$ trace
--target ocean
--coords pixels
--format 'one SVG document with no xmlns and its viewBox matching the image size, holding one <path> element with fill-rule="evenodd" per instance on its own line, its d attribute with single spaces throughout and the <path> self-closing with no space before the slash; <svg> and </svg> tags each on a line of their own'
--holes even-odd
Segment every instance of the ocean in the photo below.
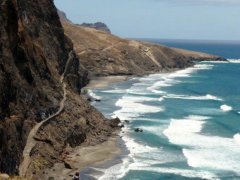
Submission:
<svg viewBox="0 0 240 180">
<path fill-rule="evenodd" d="M 115 180 L 113 179 L 132 180 L 164 180 L 169 179 L 174 180 L 197 179 L 218 179 L 225 180 L 240 179 L 240 69 L 240 44 L 205 42 L 193 42 L 158 40 L 148 40 L 157 43 L 161 43 L 169 46 L 205 52 L 219 55 L 229 59 L 229 62 L 201 62 L 192 67 L 174 72 L 162 74 L 153 74 L 142 77 L 136 77 L 123 82 L 113 84 L 109 87 L 98 89 L 90 90 L 90 93 L 101 101 L 92 104 L 107 117 L 118 117 L 122 120 L 128 120 L 120 135 L 121 135 L 124 142 L 129 153 L 122 157 L 122 162 L 114 165 L 106 169 L 100 169 L 105 173 L 97 179 Z M 134 132 L 135 128 L 141 128 L 143 132 Z"/>
</svg>

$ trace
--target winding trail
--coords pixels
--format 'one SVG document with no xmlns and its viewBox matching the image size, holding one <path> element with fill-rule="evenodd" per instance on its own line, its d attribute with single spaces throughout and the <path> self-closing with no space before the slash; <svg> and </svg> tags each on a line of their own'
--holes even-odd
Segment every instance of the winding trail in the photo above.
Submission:
<svg viewBox="0 0 240 180">
<path fill-rule="evenodd" d="M 82 51 L 76 54 L 80 55 L 86 53 L 87 50 L 82 50 Z"/>
<path fill-rule="evenodd" d="M 108 46 L 101 50 L 102 51 L 104 52 L 111 49 L 112 48 L 121 43 L 121 41 L 114 43 L 109 46 Z M 88 49 L 84 49 L 86 50 L 83 50 L 77 53 L 79 55 L 81 55 L 87 52 Z"/>
<path fill-rule="evenodd" d="M 49 121 L 53 118 L 59 115 L 63 111 L 67 97 L 67 88 L 66 90 L 67 85 L 64 81 L 65 75 L 66 73 L 71 60 L 72 59 L 73 51 L 71 51 L 68 56 L 68 59 L 63 73 L 61 76 L 60 81 L 62 85 L 62 89 L 64 93 L 63 95 L 63 99 L 60 101 L 59 108 L 57 112 L 51 115 L 46 119 L 36 124 L 30 132 L 28 136 L 27 140 L 23 153 L 23 160 L 19 167 L 19 175 L 22 177 L 26 177 L 26 174 L 31 162 L 31 158 L 30 154 L 32 150 L 37 143 L 38 141 L 34 139 L 34 137 L 37 133 L 39 129 L 45 122 Z"/>
<path fill-rule="evenodd" d="M 102 51 L 106 51 L 113 48 L 114 47 L 121 43 L 121 41 L 117 41 L 119 42 L 114 43 L 111 45 L 103 49 L 102 50 Z"/>
<path fill-rule="evenodd" d="M 144 46 L 145 50 L 146 49 L 144 53 L 146 53 L 144 54 L 154 62 L 152 63 L 154 63 L 159 67 L 161 67 L 161 65 L 157 60 L 153 54 L 151 50 L 151 48 Z"/>
</svg>

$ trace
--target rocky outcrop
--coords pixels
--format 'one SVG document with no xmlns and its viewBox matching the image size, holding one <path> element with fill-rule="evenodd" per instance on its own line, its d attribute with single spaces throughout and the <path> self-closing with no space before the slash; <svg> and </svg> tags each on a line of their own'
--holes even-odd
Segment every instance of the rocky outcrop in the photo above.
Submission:
<svg viewBox="0 0 240 180">
<path fill-rule="evenodd" d="M 111 31 L 106 24 L 105 24 L 101 22 L 97 22 L 95 23 L 83 23 L 79 25 L 77 24 L 75 25 L 79 26 L 91 28 L 101 31 L 108 32 L 106 33 L 111 33 Z M 71 20 L 68 19 L 66 14 L 64 14 L 66 13 L 58 9 L 57 12 L 58 10 L 58 14 L 61 20 L 61 21 L 66 22 L 73 24 L 71 21 Z"/>
<path fill-rule="evenodd" d="M 60 19 L 67 22 L 72 23 L 67 17 L 66 13 L 58 9 L 57 8 L 57 12 L 58 14 Z"/>
<path fill-rule="evenodd" d="M 86 27 L 93 28 L 97 30 L 103 31 L 108 33 L 112 33 L 111 32 L 107 25 L 101 22 L 98 22 L 94 23 L 82 23 L 81 26 Z"/>
<path fill-rule="evenodd" d="M 56 8 L 51 0 L 2 0 L 0 4 L 0 93 L 0 172 L 12 174 L 17 174 L 20 163 L 23 160 L 22 153 L 27 141 L 30 130 L 38 123 L 44 120 L 51 115 L 55 114 L 59 109 L 64 96 L 63 89 L 67 91 L 66 100 L 62 111 L 56 116 L 42 125 L 34 138 L 38 141 L 30 153 L 31 162 L 27 170 L 28 175 L 37 174 L 47 167 L 51 166 L 53 162 L 60 161 L 59 156 L 67 145 L 74 146 L 85 144 L 96 143 L 105 139 L 109 136 L 114 128 L 111 125 L 106 119 L 83 99 L 79 96 L 81 88 L 89 82 L 87 70 L 81 65 L 77 56 L 73 50 L 73 46 L 71 40 L 65 36 Z M 102 137 L 95 141 L 91 141 L 92 137 Z M 67 88 L 63 88 L 62 80 Z M 61 78 L 64 73 L 64 79 Z"/>
</svg>

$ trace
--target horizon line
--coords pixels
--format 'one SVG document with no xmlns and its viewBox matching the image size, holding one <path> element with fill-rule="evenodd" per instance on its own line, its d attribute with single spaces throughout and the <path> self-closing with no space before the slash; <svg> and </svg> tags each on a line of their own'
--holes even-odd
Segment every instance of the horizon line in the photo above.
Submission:
<svg viewBox="0 0 240 180">
<path fill-rule="evenodd" d="M 159 40 L 174 41 L 190 41 L 188 42 L 193 41 L 199 41 L 208 42 L 206 41 L 211 42 L 231 42 L 240 43 L 240 40 L 225 40 L 209 39 L 191 39 L 185 38 L 187 39 L 181 38 L 162 38 L 146 37 L 124 37 L 127 39 L 145 40 Z"/>
</svg>

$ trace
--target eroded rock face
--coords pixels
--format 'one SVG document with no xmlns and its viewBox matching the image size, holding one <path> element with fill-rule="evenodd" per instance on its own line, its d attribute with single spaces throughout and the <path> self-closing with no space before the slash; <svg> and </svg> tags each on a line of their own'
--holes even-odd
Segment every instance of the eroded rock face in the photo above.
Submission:
<svg viewBox="0 0 240 180">
<path fill-rule="evenodd" d="M 58 110 L 60 101 L 63 97 L 62 85 L 60 81 L 60 77 L 64 72 L 65 67 L 71 53 L 68 69 L 66 69 L 65 77 L 64 81 L 68 84 L 67 88 L 69 93 L 67 103 L 69 105 L 61 116 L 55 118 L 55 122 L 43 125 L 41 133 L 49 134 L 52 139 L 48 140 L 44 139 L 44 135 L 39 138 L 39 145 L 49 148 L 41 154 L 36 155 L 34 150 L 31 153 L 32 159 L 36 156 L 45 162 L 52 161 L 51 157 L 46 152 L 51 151 L 56 162 L 63 149 L 67 144 L 75 146 L 87 141 L 88 137 L 95 132 L 88 124 L 82 122 L 82 116 L 86 116 L 90 125 L 93 121 L 96 125 L 100 122 L 104 125 L 96 128 L 95 129 L 101 133 L 110 126 L 105 120 L 103 116 L 85 102 L 79 95 L 81 88 L 88 83 L 88 74 L 80 64 L 79 60 L 73 51 L 73 47 L 70 39 L 65 36 L 55 7 L 52 0 L 2 0 L 0 3 L 0 94 L 0 172 L 5 172 L 11 174 L 17 174 L 19 165 L 22 159 L 22 152 L 25 146 L 28 134 L 35 124 L 43 120 Z M 52 126 L 56 123 L 56 128 L 63 129 L 60 135 L 55 135 L 56 129 Z M 80 129 L 86 129 L 86 132 L 78 133 Z M 80 108 L 82 113 L 76 113 Z M 34 168 L 34 163 L 30 166 Z M 111 129 L 107 132 L 111 133 Z M 45 166 L 40 167 L 45 169 Z M 35 149 L 41 150 L 36 147 Z"/>
</svg>

